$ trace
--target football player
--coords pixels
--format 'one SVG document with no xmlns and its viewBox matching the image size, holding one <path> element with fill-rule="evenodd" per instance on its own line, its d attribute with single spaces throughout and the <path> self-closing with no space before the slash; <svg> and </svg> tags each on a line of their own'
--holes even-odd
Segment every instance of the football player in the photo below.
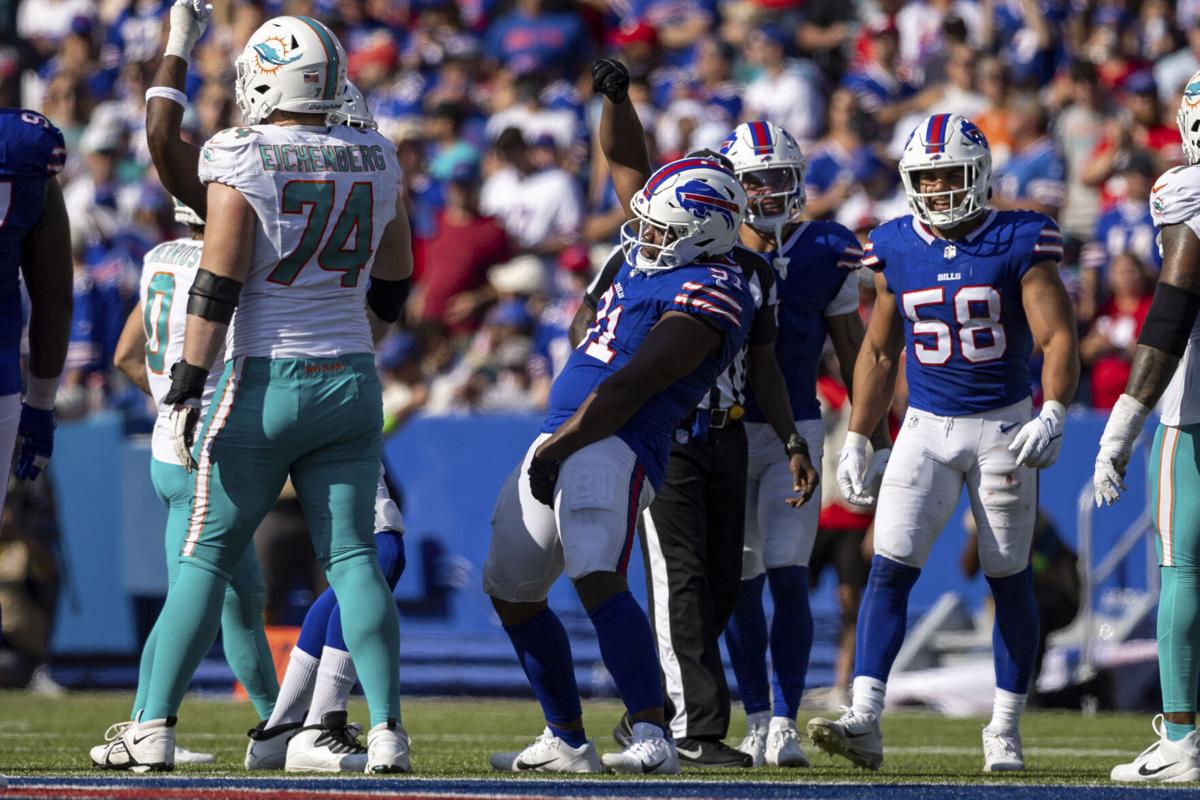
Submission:
<svg viewBox="0 0 1200 800">
<path fill-rule="evenodd" d="M 775 270 L 780 332 L 773 346 L 785 380 L 797 431 L 807 444 L 813 465 L 820 465 L 824 433 L 816 387 L 817 371 L 827 334 L 839 360 L 847 386 L 852 384 L 854 363 L 863 338 L 863 324 L 858 314 L 858 272 L 863 251 L 853 233 L 835 222 L 802 221 L 807 160 L 792 135 L 769 121 L 750 121 L 737 127 L 721 148 L 748 194 L 748 209 L 740 234 L 742 244 L 770 259 Z M 755 765 L 798 767 L 810 765 L 797 739 L 796 721 L 813 638 L 807 567 L 817 533 L 819 502 L 793 509 L 786 504 L 794 485 L 787 458 L 755 395 L 750 393 L 746 410 L 749 462 L 741 591 L 724 635 L 748 722 L 748 732 L 738 748 L 752 756 Z M 885 453 L 892 444 L 882 424 L 871 437 L 877 453 Z M 769 632 L 763 607 L 764 583 L 770 587 L 774 610 Z M 767 649 L 771 652 L 772 674 L 768 680 Z"/>
<path fill-rule="evenodd" d="M 1029 560 L 1037 508 L 1037 470 L 1053 465 L 1061 449 L 1066 405 L 1073 398 L 1079 374 L 1078 345 L 1072 305 L 1058 274 L 1063 239 L 1055 222 L 1039 212 L 988 210 L 991 156 L 986 138 L 971 121 L 957 114 L 935 114 L 916 126 L 904 148 L 899 168 L 912 214 L 885 223 L 872 232 L 862 263 L 874 270 L 878 299 L 854 370 L 854 402 L 846 442 L 840 454 L 837 481 L 850 502 L 869 505 L 878 493 L 872 568 L 858 620 L 852 706 L 839 720 L 813 719 L 807 729 L 818 748 L 874 770 L 883 763 L 880 723 L 888 674 L 905 635 L 909 594 L 934 542 L 956 506 L 965 485 L 979 530 L 979 557 L 995 602 L 994 657 L 996 676 L 993 717 L 982 733 L 985 771 L 1024 769 L 1018 725 L 1036 658 L 1038 621 Z M 867 436 L 881 421 L 892 398 L 900 354 L 905 353 L 910 406 L 885 471 L 879 452 L 868 465 Z M 1041 411 L 1032 419 L 1030 357 L 1035 342 L 1043 353 Z"/>
<path fill-rule="evenodd" d="M 174 716 L 191 675 L 215 635 L 216 608 L 228 577 L 290 474 L 304 509 L 316 551 L 344 610 L 344 631 L 371 709 L 366 771 L 409 771 L 408 737 L 399 723 L 397 616 L 390 590 L 377 564 L 371 528 L 381 445 L 381 402 L 364 302 L 384 323 L 396 320 L 407 292 L 411 266 L 408 222 L 398 198 L 399 172 L 394 147 L 374 130 L 327 126 L 326 114 L 341 108 L 346 59 L 340 43 L 324 25 L 308 17 L 277 17 L 255 30 L 238 61 L 237 97 L 246 126 L 222 131 L 204 146 L 199 163 L 201 181 L 207 184 L 207 235 L 200 268 L 190 291 L 183 357 L 171 368 L 172 384 L 164 402 L 171 405 L 176 450 L 184 467 L 197 470 L 196 489 L 178 577 L 162 613 L 174 623 L 157 642 L 145 712 L 122 736 L 132 764 L 156 770 L 173 768 Z M 224 345 L 229 330 L 225 369 L 199 432 L 200 400 L 211 363 Z"/>
<path fill-rule="evenodd" d="M 1155 526 L 1161 578 L 1157 631 L 1163 714 L 1156 717 L 1153 726 L 1159 739 L 1130 763 L 1118 765 L 1110 772 L 1113 781 L 1174 783 L 1200 780 L 1200 737 L 1196 729 L 1196 704 L 1200 681 L 1200 470 L 1200 392 L 1197 388 L 1200 357 L 1200 166 L 1200 76 L 1197 72 L 1187 84 L 1177 116 L 1187 164 L 1164 173 L 1153 186 L 1150 201 L 1151 214 L 1160 234 L 1163 263 L 1152 305 L 1143 324 L 1125 390 L 1113 408 L 1102 437 L 1094 475 L 1096 505 L 1114 503 L 1125 488 L 1124 477 L 1134 443 L 1152 409 L 1161 401 L 1160 418 L 1149 460 L 1149 512 Z"/>
<path fill-rule="evenodd" d="M 604 147 L 618 197 L 631 218 L 621 229 L 625 263 L 597 307 L 596 320 L 552 386 L 544 429 L 501 489 L 494 515 L 491 547 L 484 571 L 484 585 L 541 705 L 547 725 L 543 735 L 521 752 L 493 755 L 493 768 L 513 771 L 598 772 L 603 768 L 594 744 L 586 738 L 570 645 L 565 629 L 545 600 L 551 586 L 565 568 L 594 624 L 603 658 L 632 721 L 632 742 L 621 752 L 604 755 L 603 764 L 616 772 L 666 774 L 679 772 L 678 755 L 667 731 L 656 645 L 646 614 L 630 594 L 625 576 L 638 517 L 664 480 L 673 431 L 742 348 L 756 307 L 747 285 L 727 255 L 735 243 L 745 206 L 745 194 L 734 175 L 713 159 L 689 158 L 666 165 L 641 184 L 649 169 L 643 142 L 626 140 L 617 148 Z M 604 95 L 600 137 L 602 144 L 622 141 L 615 131 L 639 130 L 624 68 L 594 69 L 594 88 Z"/>
<path fill-rule="evenodd" d="M 62 134 L 46 117 L 28 109 L 0 108 L 0 144 L 5 155 L 0 158 L 0 510 L 7 492 L 10 466 L 19 479 L 36 480 L 52 455 L 55 428 L 54 407 L 65 359 L 72 312 L 73 271 L 68 217 L 56 175 L 65 167 L 66 151 Z M 21 347 L 23 322 L 21 280 L 29 296 L 29 351 L 28 370 L 22 398 Z"/>
<path fill-rule="evenodd" d="M 192 236 L 162 243 L 145 255 L 140 282 L 139 304 L 130 315 L 115 349 L 114 364 L 154 399 L 158 412 L 152 436 L 151 479 L 157 494 L 167 508 L 165 547 L 169 587 L 176 580 L 195 484 L 175 453 L 169 417 L 171 409 L 162 402 L 170 386 L 169 365 L 181 358 L 186 312 L 185 299 L 198 271 L 203 243 L 204 221 L 194 211 L 176 201 L 175 220 L 190 229 Z M 272 658 L 263 627 L 264 585 L 257 558 L 252 550 L 247 551 L 232 573 L 220 613 L 224 652 L 237 679 L 243 684 L 261 720 L 270 716 L 279 690 Z M 91 748 L 92 763 L 101 768 L 128 768 L 130 759 L 120 736 L 132 722 L 122 722 L 109 727 L 105 744 Z M 139 663 L 138 683 L 130 720 L 137 720 L 144 707 L 160 627 L 165 624 L 160 617 L 147 637 Z M 212 755 L 193 752 L 176 745 L 175 763 L 212 763 Z M 212 374 L 205 388 L 204 403 L 211 399 L 219 375 Z"/>
</svg>

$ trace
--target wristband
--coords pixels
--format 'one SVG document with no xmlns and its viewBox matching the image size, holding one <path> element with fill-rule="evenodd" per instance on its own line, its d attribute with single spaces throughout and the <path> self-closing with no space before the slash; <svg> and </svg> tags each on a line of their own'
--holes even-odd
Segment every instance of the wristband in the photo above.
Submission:
<svg viewBox="0 0 1200 800">
<path fill-rule="evenodd" d="M 50 378 L 39 378 L 30 374 L 27 379 L 24 403 L 33 408 L 44 410 L 54 410 L 57 392 L 61 379 L 61 375 Z"/>
<path fill-rule="evenodd" d="M 188 107 L 188 101 L 185 93 L 175 88 L 164 86 L 153 86 L 148 88 L 145 94 L 145 98 L 146 102 L 153 98 L 162 98 L 176 103 L 186 110 Z"/>
</svg>

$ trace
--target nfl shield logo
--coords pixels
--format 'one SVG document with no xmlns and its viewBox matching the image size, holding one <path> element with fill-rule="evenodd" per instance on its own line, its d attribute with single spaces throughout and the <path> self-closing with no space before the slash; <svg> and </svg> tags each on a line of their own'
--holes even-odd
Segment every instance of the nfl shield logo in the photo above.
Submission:
<svg viewBox="0 0 1200 800">
<path fill-rule="evenodd" d="M 957 253 L 956 246 L 952 244 L 945 246 L 944 252 L 944 256 L 945 260 L 951 260 L 955 258 Z"/>
</svg>

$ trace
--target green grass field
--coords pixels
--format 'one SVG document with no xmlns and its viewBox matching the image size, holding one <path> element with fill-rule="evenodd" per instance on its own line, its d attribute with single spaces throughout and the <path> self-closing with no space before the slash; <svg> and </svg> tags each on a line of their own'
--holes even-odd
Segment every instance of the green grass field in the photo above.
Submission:
<svg viewBox="0 0 1200 800">
<path fill-rule="evenodd" d="M 18 692 L 0 692 L 0 774 L 29 777 L 59 776 L 72 774 L 105 775 L 90 768 L 87 748 L 102 741 L 106 726 L 127 716 L 130 693 L 73 693 L 61 698 L 49 698 Z M 948 719 L 924 713 L 906 712 L 885 716 L 886 761 L 880 773 L 866 773 L 807 749 L 815 762 L 813 768 L 802 772 L 791 770 L 688 771 L 691 777 L 753 780 L 860 781 L 967 783 L 982 781 L 980 735 L 983 719 Z M 534 701 L 471 699 L 406 699 L 403 720 L 411 735 L 414 773 L 427 777 L 456 778 L 493 776 L 486 759 L 491 751 L 520 749 L 541 731 L 542 723 Z M 1014 778 L 1025 784 L 1106 783 L 1110 767 L 1135 755 L 1153 741 L 1148 715 L 1108 714 L 1084 717 L 1076 713 L 1030 712 L 1022 725 L 1028 771 Z M 177 739 L 183 746 L 216 754 L 217 764 L 183 770 L 176 774 L 242 774 L 245 732 L 257 720 L 249 703 L 192 698 L 182 707 Z M 584 719 L 602 752 L 617 749 L 609 734 L 621 711 L 616 701 L 586 702 Z M 351 720 L 367 721 L 365 705 L 357 698 L 351 705 Z M 735 719 L 733 734 L 740 735 L 745 725 L 739 713 Z M 822 712 L 804 710 L 801 722 Z"/>
</svg>

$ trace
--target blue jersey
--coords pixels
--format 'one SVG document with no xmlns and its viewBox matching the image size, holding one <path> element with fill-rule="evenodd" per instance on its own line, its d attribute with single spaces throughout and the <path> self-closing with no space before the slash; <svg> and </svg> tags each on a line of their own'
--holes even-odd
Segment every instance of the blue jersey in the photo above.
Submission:
<svg viewBox="0 0 1200 800">
<path fill-rule="evenodd" d="M 636 455 L 655 489 L 663 485 L 674 429 L 696 406 L 741 349 L 751 327 L 756 307 L 748 285 L 734 261 L 722 259 L 713 262 L 651 272 L 638 271 L 625 262 L 598 304 L 595 324 L 571 355 L 550 392 L 548 414 L 542 429 L 549 434 L 570 418 L 598 385 L 629 362 L 653 327 L 667 312 L 681 312 L 700 319 L 722 334 L 722 345 L 694 370 L 645 403 L 616 433 Z"/>
<path fill-rule="evenodd" d="M 994 185 L 997 195 L 1012 200 L 1029 198 L 1056 209 L 1062 205 L 1065 194 L 1066 171 L 1064 162 L 1052 140 L 1046 137 L 1013 154 L 996 177 Z"/>
<path fill-rule="evenodd" d="M 1045 215 L 1029 211 L 991 211 L 980 226 L 965 238 L 952 241 L 936 238 L 927 227 L 909 215 L 889 221 L 872 232 L 862 264 L 882 273 L 904 321 L 909 405 L 941 416 L 963 416 L 1008 406 L 1030 396 L 1032 335 L 1023 310 L 1021 280 L 1032 265 L 1046 261 L 1059 262 L 1062 257 L 1062 236 L 1055 222 Z"/>
<path fill-rule="evenodd" d="M 1133 253 L 1151 273 L 1157 273 L 1162 267 L 1162 257 L 1157 244 L 1157 233 L 1151 213 L 1146 203 L 1122 202 L 1100 216 L 1092 242 L 1085 246 L 1081 260 L 1084 267 L 1106 271 L 1113 257 L 1122 253 Z"/>
<path fill-rule="evenodd" d="M 19 364 L 22 323 L 20 271 L 24 238 L 42 217 L 47 181 L 63 169 L 66 153 L 62 133 L 40 114 L 22 109 L 0 108 L 0 395 L 16 394 L 21 388 Z"/>
<path fill-rule="evenodd" d="M 776 271 L 776 288 L 778 299 L 778 334 L 775 346 L 776 356 L 788 388 L 794 420 L 820 419 L 821 411 L 816 392 L 817 375 L 827 333 L 826 316 L 857 310 L 857 290 L 844 308 L 835 303 L 861 264 L 862 250 L 857 239 L 851 231 L 833 221 L 802 222 L 784 242 L 782 251 L 787 260 L 786 267 Z M 752 422 L 765 422 L 766 418 L 748 386 L 746 420 Z"/>
</svg>

